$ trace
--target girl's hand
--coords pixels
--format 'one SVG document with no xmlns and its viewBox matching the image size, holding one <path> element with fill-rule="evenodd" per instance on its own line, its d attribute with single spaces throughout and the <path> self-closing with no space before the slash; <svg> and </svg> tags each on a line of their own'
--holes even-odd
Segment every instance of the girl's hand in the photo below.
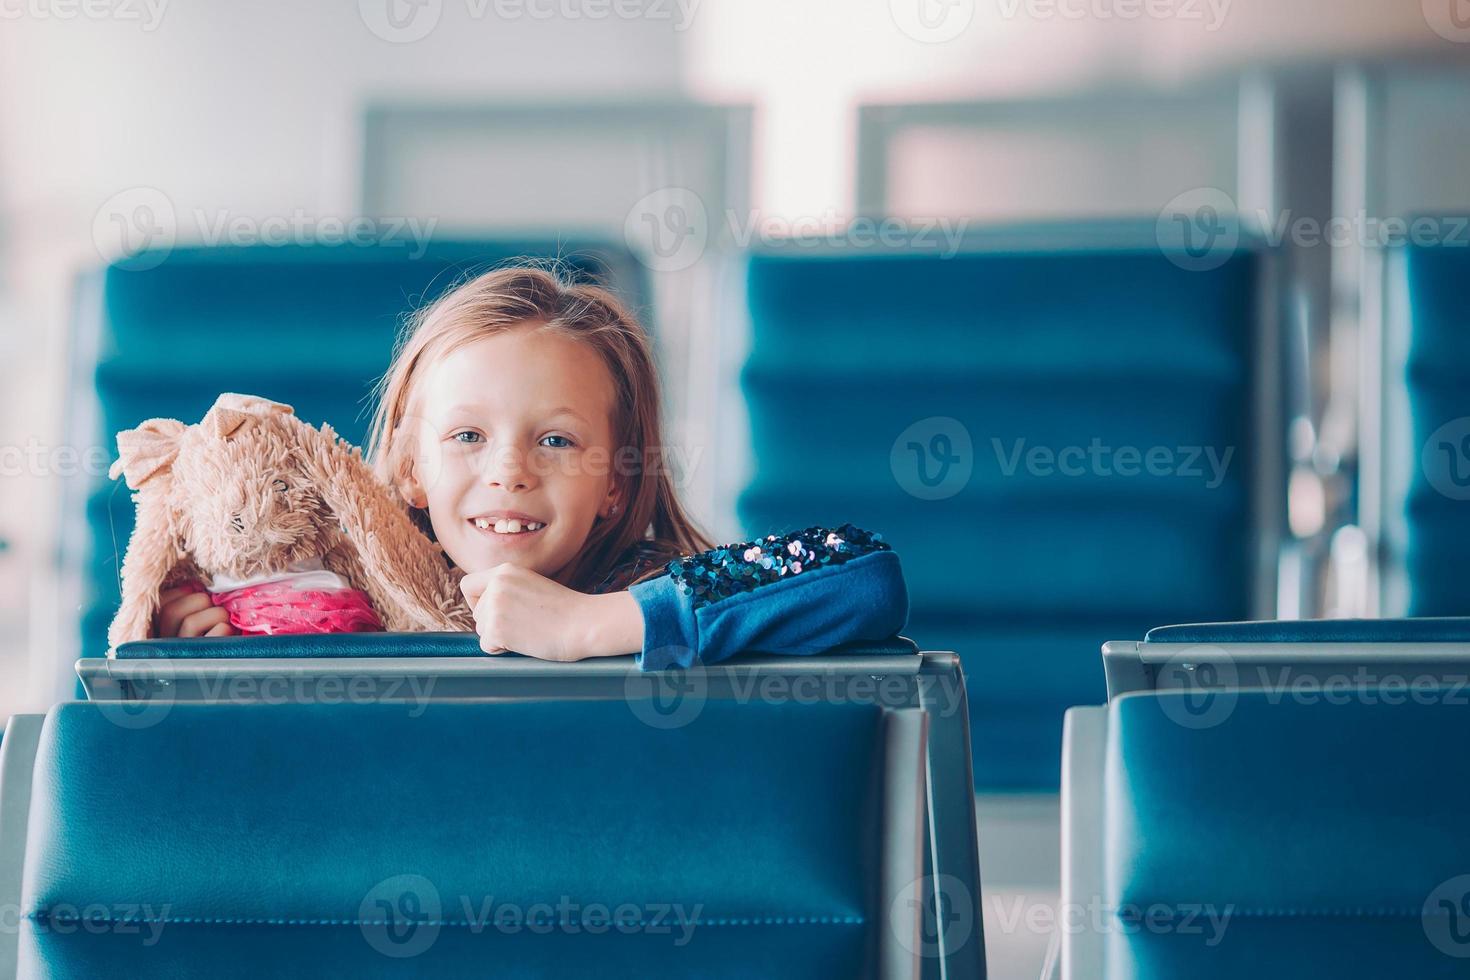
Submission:
<svg viewBox="0 0 1470 980">
<path fill-rule="evenodd" d="M 507 562 L 486 570 L 465 575 L 459 586 L 472 608 L 482 651 L 493 654 L 508 650 L 545 660 L 568 662 L 586 658 L 638 653 L 643 646 L 643 619 L 638 603 L 626 592 L 593 595 L 577 592 L 533 571 Z"/>
<path fill-rule="evenodd" d="M 227 609 L 213 605 L 209 594 L 197 586 L 186 585 L 165 590 L 160 594 L 160 608 L 154 620 L 153 637 L 212 637 L 237 635 L 238 631 L 230 624 Z"/>
</svg>

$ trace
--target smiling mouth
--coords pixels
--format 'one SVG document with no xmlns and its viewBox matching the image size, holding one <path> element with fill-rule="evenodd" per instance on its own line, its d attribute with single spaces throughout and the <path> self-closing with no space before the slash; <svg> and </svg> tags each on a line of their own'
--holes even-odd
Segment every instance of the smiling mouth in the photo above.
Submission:
<svg viewBox="0 0 1470 980">
<path fill-rule="evenodd" d="M 504 518 L 493 520 L 486 518 L 472 518 L 469 522 L 478 529 L 498 536 L 511 537 L 521 537 L 535 535 L 541 531 L 548 525 L 544 522 L 524 521 Z"/>
</svg>

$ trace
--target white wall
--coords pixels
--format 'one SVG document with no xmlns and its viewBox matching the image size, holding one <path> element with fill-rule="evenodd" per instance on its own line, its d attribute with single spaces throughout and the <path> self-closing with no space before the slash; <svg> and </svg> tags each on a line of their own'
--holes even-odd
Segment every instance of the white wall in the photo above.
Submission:
<svg viewBox="0 0 1470 980">
<path fill-rule="evenodd" d="M 1139 0 L 705 0 L 692 29 L 687 61 L 689 86 L 700 97 L 753 101 L 762 110 L 753 187 L 758 207 L 789 216 L 851 215 L 854 199 L 855 107 L 861 103 L 970 99 L 1072 89 L 1102 83 L 1152 82 L 1164 85 L 1262 59 L 1288 60 L 1401 49 L 1440 51 L 1464 49 L 1432 32 L 1419 0 L 1148 0 L 1178 12 L 1177 17 L 1124 19 L 1106 14 L 1144 6 Z M 941 26 L 925 41 L 920 9 Z M 1457 0 L 1423 0 L 1423 7 L 1445 6 Z"/>
</svg>

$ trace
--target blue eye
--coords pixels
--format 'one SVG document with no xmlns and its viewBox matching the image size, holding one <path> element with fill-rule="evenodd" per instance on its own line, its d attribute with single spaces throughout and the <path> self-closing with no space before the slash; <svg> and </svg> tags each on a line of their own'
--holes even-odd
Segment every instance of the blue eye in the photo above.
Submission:
<svg viewBox="0 0 1470 980">
<path fill-rule="evenodd" d="M 541 440 L 541 444 L 546 445 L 549 440 L 560 440 L 560 444 L 551 445 L 547 448 L 571 448 L 572 444 L 567 437 L 559 435 L 548 435 Z"/>
<path fill-rule="evenodd" d="M 480 434 L 472 431 L 462 431 L 454 434 L 451 438 L 458 442 L 465 444 L 473 444 L 482 441 Z"/>
</svg>

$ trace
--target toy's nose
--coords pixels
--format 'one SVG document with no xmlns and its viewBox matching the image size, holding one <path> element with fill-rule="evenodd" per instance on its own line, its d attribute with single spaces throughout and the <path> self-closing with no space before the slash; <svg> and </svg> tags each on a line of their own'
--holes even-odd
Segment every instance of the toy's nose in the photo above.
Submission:
<svg viewBox="0 0 1470 980">
<path fill-rule="evenodd" d="M 244 531 L 245 525 L 242 517 L 238 514 L 232 514 L 230 517 L 230 523 L 236 532 Z"/>
</svg>

